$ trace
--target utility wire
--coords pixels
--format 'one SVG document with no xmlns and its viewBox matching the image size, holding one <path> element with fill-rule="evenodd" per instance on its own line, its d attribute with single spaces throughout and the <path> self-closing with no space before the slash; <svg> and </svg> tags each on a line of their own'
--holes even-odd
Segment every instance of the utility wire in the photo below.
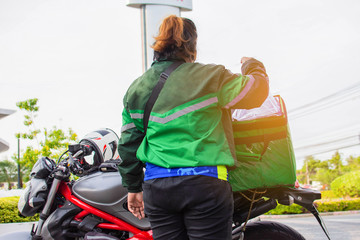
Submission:
<svg viewBox="0 0 360 240">
<path fill-rule="evenodd" d="M 308 116 L 308 115 L 316 112 L 316 113 L 323 110 L 328 109 L 335 106 L 343 103 L 347 101 L 355 99 L 360 97 L 360 95 L 359 95 L 352 97 L 353 96 L 346 98 L 342 99 L 335 102 L 329 102 L 319 106 L 314 107 L 313 109 L 309 109 L 302 112 L 296 113 L 291 115 L 290 118 L 293 120 L 304 116 Z"/>
<path fill-rule="evenodd" d="M 345 140 L 351 139 L 357 137 L 359 137 L 359 135 L 353 135 L 351 136 L 350 136 L 342 138 L 335 140 L 319 143 L 305 146 L 297 147 L 296 146 L 295 150 L 299 150 L 309 148 L 317 147 L 330 144 L 344 141 Z"/>
<path fill-rule="evenodd" d="M 354 91 L 358 91 L 360 88 L 360 82 L 357 83 L 348 87 L 344 89 L 334 93 L 322 98 L 312 102 L 288 111 L 289 114 L 293 112 L 301 110 L 305 108 L 305 109 L 307 108 L 325 101 L 325 102 L 334 98 L 348 93 Z"/>
<path fill-rule="evenodd" d="M 320 99 L 291 110 L 288 111 L 288 114 L 291 119 L 295 119 L 309 114 L 323 110 L 353 99 L 356 98 L 360 97 L 360 83 L 356 83 L 356 84 L 332 94 L 329 95 Z"/>
<path fill-rule="evenodd" d="M 349 135 L 354 133 L 355 132 L 359 132 L 360 126 L 360 124 L 356 124 L 358 125 L 352 125 L 351 127 L 343 128 L 337 128 L 334 132 L 333 129 L 332 129 L 327 133 L 322 135 L 318 135 L 315 137 L 312 136 L 304 138 L 297 140 L 296 145 L 303 145 L 311 143 L 314 143 L 322 141 L 324 139 L 337 138 L 341 138 Z M 331 130 L 331 133 L 328 133 L 330 132 Z"/>
<path fill-rule="evenodd" d="M 296 157 L 301 158 L 302 158 L 312 155 L 316 155 L 324 153 L 326 153 L 336 150 L 344 149 L 356 146 L 360 146 L 360 144 L 358 143 L 355 144 L 347 145 L 334 148 L 328 149 L 323 151 L 317 152 L 310 154 L 306 154 L 306 155 L 304 154 Z"/>
<path fill-rule="evenodd" d="M 294 109 L 288 110 L 288 115 L 291 120 L 301 117 L 330 108 L 343 103 L 347 101 L 355 99 L 360 97 L 360 82 L 359 82 L 348 87 L 329 95 Z M 339 144 L 345 141 L 358 136 L 359 135 L 353 135 L 349 136 L 344 136 L 339 139 L 326 141 L 299 147 L 294 149 L 295 151 L 302 150 L 309 148 L 317 148 L 319 151 L 314 151 L 310 154 L 302 154 L 299 156 L 304 157 L 310 155 L 315 155 L 330 152 L 336 150 L 348 148 L 360 145 L 360 143 L 353 144 L 355 143 L 345 145 L 343 144 L 339 146 Z M 321 150 L 322 147 L 323 149 L 326 145 L 335 144 L 338 143 L 337 146 L 329 147 L 325 150 Z M 338 134 L 339 136 L 339 128 L 338 130 Z"/>
<path fill-rule="evenodd" d="M 297 140 L 298 145 L 304 145 L 309 143 L 310 142 L 318 142 L 322 140 L 322 139 L 326 139 L 338 137 L 343 137 L 352 134 L 360 132 L 360 124 L 359 120 L 354 119 L 354 121 L 348 122 L 346 124 L 342 124 L 339 126 L 335 126 L 328 127 L 322 131 L 324 133 L 322 134 L 318 134 L 314 135 L 314 134 L 298 139 Z"/>
</svg>

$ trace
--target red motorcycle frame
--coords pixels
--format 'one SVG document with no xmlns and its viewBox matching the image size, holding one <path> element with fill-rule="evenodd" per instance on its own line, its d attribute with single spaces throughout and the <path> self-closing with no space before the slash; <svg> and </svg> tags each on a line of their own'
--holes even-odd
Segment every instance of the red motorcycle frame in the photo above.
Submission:
<svg viewBox="0 0 360 240">
<path fill-rule="evenodd" d="M 120 219 L 93 207 L 86 203 L 82 201 L 73 195 L 70 188 L 67 183 L 62 181 L 59 187 L 59 192 L 69 201 L 84 210 L 74 216 L 74 220 L 80 221 L 89 214 L 92 214 L 101 218 L 111 223 L 101 223 L 96 226 L 99 228 L 131 232 L 131 233 L 135 235 L 127 240 L 153 240 L 152 234 L 152 230 L 147 231 L 143 231 L 125 222 Z"/>
</svg>

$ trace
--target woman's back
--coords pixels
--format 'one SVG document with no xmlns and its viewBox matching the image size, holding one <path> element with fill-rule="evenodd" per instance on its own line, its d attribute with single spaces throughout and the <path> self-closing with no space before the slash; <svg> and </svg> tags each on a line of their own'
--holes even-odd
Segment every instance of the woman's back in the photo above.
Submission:
<svg viewBox="0 0 360 240">
<path fill-rule="evenodd" d="M 228 89 L 234 89 L 236 85 L 240 87 L 242 82 L 246 82 L 247 78 L 240 75 L 233 74 L 220 65 L 205 65 L 197 63 L 183 63 L 168 78 L 153 108 L 149 121 L 146 138 L 140 146 L 137 155 L 140 160 L 168 168 L 179 167 L 208 166 L 225 165 L 231 166 L 234 162 L 224 129 L 231 126 L 228 121 L 224 122 L 223 116 L 227 114 L 230 110 L 224 107 L 237 96 Z M 170 65 L 172 61 L 162 61 L 153 63 L 153 67 L 135 81 L 129 90 L 125 99 L 130 113 L 136 120 L 135 125 L 142 128 L 142 113 L 153 88 L 156 84 L 161 73 Z"/>
</svg>

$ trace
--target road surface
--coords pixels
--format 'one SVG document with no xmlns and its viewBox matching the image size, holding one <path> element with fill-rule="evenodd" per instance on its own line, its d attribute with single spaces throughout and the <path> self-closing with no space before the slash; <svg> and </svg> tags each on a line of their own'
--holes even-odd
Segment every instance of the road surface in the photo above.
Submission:
<svg viewBox="0 0 360 240">
<path fill-rule="evenodd" d="M 359 210 L 355 212 L 332 213 L 332 215 L 323 215 L 322 217 L 330 234 L 331 240 L 360 240 L 360 215 Z M 299 232 L 308 240 L 326 240 L 327 238 L 323 232 L 320 226 L 314 217 L 310 215 L 298 215 L 286 216 L 283 215 L 279 216 L 262 216 L 260 221 L 275 221 L 283 223 L 293 228 Z M 3 234 L 12 232 L 23 231 L 30 231 L 32 227 L 32 223 L 10 223 L 8 224 L 0 224 L 0 233 Z"/>
<path fill-rule="evenodd" d="M 323 221 L 324 221 L 329 233 L 332 240 L 360 240 L 360 213 L 356 212 L 358 213 L 352 214 L 347 214 L 325 215 L 322 216 Z M 312 216 L 307 216 L 305 217 L 272 218 L 262 219 L 262 221 L 268 221 L 268 220 L 280 222 L 285 224 L 293 228 L 299 232 L 308 240 L 326 240 L 327 238 L 316 219 Z"/>
</svg>

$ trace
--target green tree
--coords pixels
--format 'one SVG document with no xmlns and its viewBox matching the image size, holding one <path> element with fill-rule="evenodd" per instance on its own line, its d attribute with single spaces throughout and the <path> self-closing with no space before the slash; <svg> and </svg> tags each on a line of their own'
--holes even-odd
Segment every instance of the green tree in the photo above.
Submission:
<svg viewBox="0 0 360 240">
<path fill-rule="evenodd" d="M 330 185 L 333 180 L 342 175 L 345 173 L 345 169 L 342 160 L 340 153 L 337 150 L 334 155 L 333 155 L 331 159 L 324 161 L 320 167 L 321 170 L 317 172 L 316 178 L 324 184 Z"/>
<path fill-rule="evenodd" d="M 337 150 L 330 160 L 328 160 L 329 164 L 329 169 L 333 170 L 339 175 L 341 175 L 343 173 L 343 169 L 344 167 L 340 153 Z"/>
<path fill-rule="evenodd" d="M 297 175 L 299 182 L 305 184 L 309 184 L 313 181 L 318 181 L 325 185 L 330 186 L 331 182 L 336 178 L 344 174 L 353 170 L 360 170 L 360 157 L 357 158 L 351 157 L 347 159 L 348 164 L 344 166 L 341 156 L 339 152 L 335 152 L 331 159 L 323 161 L 318 160 L 311 156 L 306 157 L 304 164 L 301 170 L 297 170 Z"/>
<path fill-rule="evenodd" d="M 349 156 L 346 160 L 347 164 L 344 166 L 344 170 L 347 172 L 356 171 L 360 170 L 360 156 L 358 157 Z"/>
<path fill-rule="evenodd" d="M 326 168 L 320 168 L 317 172 L 315 178 L 317 181 L 321 182 L 322 185 L 325 185 L 330 186 L 330 184 L 337 176 L 338 178 L 338 174 L 335 172 Z"/>
<path fill-rule="evenodd" d="M 13 182 L 17 180 L 17 167 L 13 161 L 5 160 L 1 161 L 0 162 L 0 182 L 7 182 L 8 184 L 8 190 L 11 190 L 11 182 Z"/>
<path fill-rule="evenodd" d="M 18 138 L 28 140 L 32 143 L 27 146 L 24 152 L 22 152 L 22 159 L 20 160 L 20 164 L 26 171 L 25 181 L 27 180 L 29 173 L 36 162 L 40 157 L 48 157 L 54 159 L 58 159 L 62 153 L 66 151 L 68 147 L 69 143 L 77 142 L 77 135 L 72 129 L 68 129 L 66 132 L 61 129 L 59 129 L 55 126 L 49 130 L 45 128 L 42 130 L 36 127 L 35 122 L 38 111 L 39 113 L 38 98 L 30 99 L 20 102 L 16 104 L 20 110 L 25 111 L 24 118 L 24 124 L 27 128 L 27 132 L 17 133 L 16 136 Z M 17 156 L 14 153 L 13 159 L 17 160 Z"/>
<path fill-rule="evenodd" d="M 317 159 L 316 159 L 312 156 L 307 156 L 304 162 L 304 164 L 301 170 L 298 170 L 298 174 L 297 177 L 300 183 L 305 184 L 309 184 L 312 182 L 310 181 L 316 180 L 315 177 L 319 167 L 320 164 L 321 166 L 321 161 Z"/>
<path fill-rule="evenodd" d="M 38 145 L 37 135 L 40 133 L 40 130 L 36 128 L 34 121 L 37 116 L 37 112 L 39 111 L 39 107 L 37 105 L 38 100 L 39 99 L 35 98 L 33 99 L 29 99 L 25 101 L 17 102 L 16 105 L 20 110 L 24 110 L 26 113 L 24 116 L 25 119 L 23 123 L 27 128 L 28 126 L 28 132 L 26 133 L 17 133 L 16 136 L 18 138 L 28 139 L 33 140 L 31 139 L 36 139 Z"/>
</svg>

